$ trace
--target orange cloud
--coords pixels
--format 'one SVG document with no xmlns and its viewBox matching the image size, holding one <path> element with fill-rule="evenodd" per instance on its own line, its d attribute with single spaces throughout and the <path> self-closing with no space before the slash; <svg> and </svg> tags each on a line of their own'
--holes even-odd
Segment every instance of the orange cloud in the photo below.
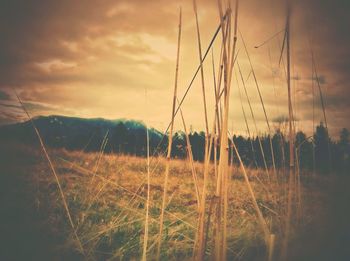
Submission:
<svg viewBox="0 0 350 261">
<path fill-rule="evenodd" d="M 131 118 L 147 121 L 157 128 L 163 129 L 169 120 L 171 97 L 174 78 L 178 12 L 180 4 L 183 11 L 183 35 L 181 48 L 179 97 L 183 94 L 198 64 L 198 52 L 192 1 L 141 0 L 95 1 L 13 0 L 0 3 L 0 69 L 2 73 L 0 89 L 9 94 L 13 85 L 18 89 L 22 98 L 28 103 L 45 105 L 47 109 L 34 106 L 30 108 L 33 115 L 48 114 L 52 112 L 86 117 Z M 312 116 L 312 90 L 310 44 L 314 51 L 320 76 L 326 80 L 321 86 L 324 92 L 329 115 L 329 123 L 336 133 L 340 127 L 347 124 L 349 109 L 348 99 L 350 92 L 348 88 L 350 64 L 349 54 L 350 36 L 347 26 L 349 19 L 345 11 L 350 5 L 342 1 L 295 0 L 292 16 L 292 36 L 293 84 L 296 113 L 302 128 L 310 131 Z M 284 28 L 286 10 L 282 1 L 241 0 L 239 28 L 247 42 L 270 120 L 287 114 L 285 73 L 282 65 L 278 63 L 283 33 L 276 37 L 267 44 L 257 49 L 253 47 Z M 207 46 L 219 22 L 216 1 L 198 1 L 199 17 L 203 50 Z M 194 129 L 204 129 L 200 83 L 197 78 L 184 105 L 185 118 Z M 231 120 L 234 131 L 244 133 L 245 128 L 235 79 L 232 92 Z M 250 77 L 246 83 L 252 103 L 262 133 L 267 130 L 254 83 Z M 207 60 L 204 64 L 209 117 L 213 118 L 213 83 L 211 61 Z M 238 43 L 239 59 L 245 79 L 251 72 L 240 38 Z M 220 45 L 218 41 L 213 47 L 216 66 L 219 58 Z M 243 106 L 247 108 L 247 102 L 243 99 Z"/>
</svg>

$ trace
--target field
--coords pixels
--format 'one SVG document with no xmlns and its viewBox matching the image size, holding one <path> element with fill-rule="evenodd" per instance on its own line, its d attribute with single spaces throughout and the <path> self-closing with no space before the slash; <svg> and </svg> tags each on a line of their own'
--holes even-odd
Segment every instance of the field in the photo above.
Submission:
<svg viewBox="0 0 350 261">
<path fill-rule="evenodd" d="M 348 58 L 348 33 L 343 31 L 348 8 L 342 4 L 324 0 L 244 1 L 120 1 L 92 2 L 58 1 L 44 4 L 31 1 L 0 4 L 3 11 L 0 24 L 6 25 L 0 53 L 3 75 L 0 87 L 0 260 L 142 260 L 206 260 L 291 261 L 350 260 L 350 189 L 350 136 L 348 120 Z"/>
<path fill-rule="evenodd" d="M 26 208 L 30 213 L 35 212 L 33 219 L 39 220 L 41 229 L 35 229 L 36 233 L 44 230 L 46 235 L 32 238 L 48 237 L 51 241 L 44 240 L 48 254 L 57 256 L 57 260 L 67 259 L 120 260 L 140 259 L 142 252 L 145 218 L 145 208 L 147 192 L 146 159 L 132 156 L 95 153 L 86 153 L 79 151 L 70 152 L 63 149 L 57 150 L 48 150 L 56 171 L 75 227 L 75 233 L 71 228 L 65 211 L 59 189 L 50 169 L 39 148 L 32 148 L 19 145 L 6 147 L 6 154 L 2 149 L 2 163 L 7 175 L 2 175 L 5 192 L 10 186 L 4 185 L 12 180 L 21 191 L 17 198 L 3 198 L 5 204 L 11 206 L 25 196 Z M 198 217 L 196 196 L 189 163 L 182 160 L 172 160 L 170 169 L 168 194 L 164 220 L 164 230 L 161 257 L 169 260 L 191 259 Z M 228 257 L 237 260 L 262 260 L 267 258 L 267 250 L 265 246 L 263 232 L 258 223 L 257 217 L 242 174 L 236 166 L 230 166 L 228 226 Z M 267 178 L 265 172 L 254 169 L 248 169 L 249 178 L 259 206 L 270 230 L 275 235 L 274 256 L 278 256 L 281 247 L 287 208 L 286 182 L 280 177 Z M 311 226 L 325 212 L 326 192 L 322 191 L 329 180 L 304 175 L 300 206 L 296 206 L 299 212 L 293 214 L 291 245 L 299 240 L 303 230 Z M 155 255 L 162 198 L 165 163 L 165 158 L 152 158 L 151 165 L 150 204 L 148 256 L 152 260 Z M 214 187 L 209 187 L 207 210 L 209 220 L 206 225 L 209 231 L 206 239 L 207 251 L 206 256 L 211 257 L 213 236 L 215 205 Z M 196 162 L 195 167 L 199 177 L 199 186 L 202 187 L 203 164 Z M 26 231 L 25 224 L 17 224 L 18 220 L 9 218 L 13 226 L 17 229 Z M 209 177 L 214 180 L 214 166 L 210 165 Z M 16 182 L 11 176 L 16 175 Z M 300 242 L 295 247 L 300 247 Z M 83 250 L 79 246 L 79 240 Z"/>
</svg>

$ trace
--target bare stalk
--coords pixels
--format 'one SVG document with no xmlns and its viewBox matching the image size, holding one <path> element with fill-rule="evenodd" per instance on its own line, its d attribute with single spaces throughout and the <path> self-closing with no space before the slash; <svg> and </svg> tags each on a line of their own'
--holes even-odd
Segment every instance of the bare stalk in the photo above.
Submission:
<svg viewBox="0 0 350 261">
<path fill-rule="evenodd" d="M 252 151 L 254 163 L 256 167 L 258 167 L 256 159 L 255 150 L 253 145 L 252 138 L 250 130 L 247 119 L 245 110 L 243 104 L 241 91 L 240 87 L 236 70 L 235 71 L 236 80 L 238 91 L 239 91 L 239 95 L 241 107 L 245 122 L 246 128 L 248 134 L 248 138 L 249 138 Z"/>
<path fill-rule="evenodd" d="M 181 106 L 188 94 L 200 70 L 201 66 L 201 65 L 205 60 L 216 39 L 218 37 L 217 36 L 222 29 L 222 24 L 220 23 L 215 32 L 204 54 L 203 58 L 197 68 L 191 80 L 188 85 L 184 94 L 182 98 L 180 99 L 179 104 L 175 112 L 175 116 L 176 116 Z M 155 154 L 163 141 L 164 137 L 167 133 L 171 125 L 171 120 L 170 122 L 164 133 L 163 137 L 158 144 L 155 150 Z M 225 14 L 224 19 L 224 21 L 227 17 L 227 14 Z"/>
<path fill-rule="evenodd" d="M 311 52 L 312 56 L 313 67 L 317 84 L 319 92 L 322 108 L 325 125 L 327 134 L 329 134 L 328 130 L 328 126 L 326 114 L 326 110 L 324 100 L 322 91 L 318 75 L 316 66 L 314 57 L 313 52 Z M 329 163 L 329 169 L 331 172 L 331 164 L 332 162 L 331 157 L 330 142 L 328 138 L 327 140 L 328 149 Z"/>
<path fill-rule="evenodd" d="M 25 107 L 16 90 L 14 89 L 15 94 L 23 110 L 27 116 L 31 123 L 34 129 L 39 141 L 40 145 L 47 160 L 49 164 L 49 166 L 55 178 L 56 183 L 59 189 L 64 208 L 66 212 L 68 219 L 73 231 L 75 237 L 79 248 L 82 254 L 84 254 L 84 250 L 81 241 L 76 232 L 75 226 L 72 219 L 69 209 L 62 187 L 55 169 L 51 160 L 50 156 L 49 156 L 43 141 L 39 131 L 33 121 L 32 118 L 29 113 Z"/>
<path fill-rule="evenodd" d="M 205 167 L 204 165 L 203 189 L 201 199 L 201 203 L 199 211 L 198 226 L 195 243 L 194 249 L 193 256 L 195 260 L 204 260 L 205 249 L 206 249 L 207 236 L 209 225 L 205 226 L 206 203 L 204 199 L 206 199 L 208 183 L 208 179 L 209 167 L 210 160 L 212 148 L 214 142 L 215 136 L 216 119 L 214 118 L 212 130 L 209 141 L 207 157 L 204 160 Z M 209 215 L 210 215 L 212 210 L 210 208 Z M 210 216 L 208 216 L 208 223 Z"/>
<path fill-rule="evenodd" d="M 143 250 L 142 257 L 142 261 L 146 261 L 147 259 L 147 249 L 149 233 L 149 214 L 150 194 L 150 147 L 149 132 L 147 122 L 146 123 L 146 132 L 147 152 L 147 192 L 146 209 L 145 226 L 144 233 Z M 146 103 L 147 101 L 147 92 L 146 94 Z"/>
<path fill-rule="evenodd" d="M 269 137 L 271 154 L 272 161 L 275 177 L 276 175 L 276 170 L 274 152 L 272 143 L 272 139 L 271 137 L 272 133 L 269 122 L 266 110 L 262 96 L 260 89 L 255 72 L 251 60 L 247 47 L 243 38 L 242 34 L 241 33 L 242 40 L 247 56 L 251 69 L 251 70 L 254 80 L 259 96 L 260 100 L 263 110 L 269 133 Z"/>
<path fill-rule="evenodd" d="M 220 139 L 220 157 L 218 170 L 217 193 L 218 199 L 216 227 L 215 248 L 215 260 L 226 260 L 227 254 L 227 223 L 228 201 L 228 184 L 229 180 L 228 169 L 228 128 L 229 106 L 230 92 L 231 80 L 234 62 L 237 39 L 238 3 L 240 2 L 236 1 L 235 9 L 234 32 L 234 36 L 232 50 L 230 45 L 231 19 L 231 10 L 229 5 L 228 12 L 230 15 L 226 24 L 227 33 L 223 33 L 223 52 L 224 86 L 224 103 L 223 118 Z M 221 0 L 219 0 L 218 3 L 220 18 L 223 25 L 223 11 Z"/>
<path fill-rule="evenodd" d="M 295 156 L 294 147 L 294 141 L 293 118 L 293 113 L 291 95 L 291 87 L 290 80 L 291 82 L 290 71 L 290 8 L 289 1 L 287 1 L 287 17 L 286 28 L 287 60 L 287 76 L 288 98 L 289 120 L 289 158 L 290 156 L 289 163 L 289 179 L 287 209 L 286 225 L 285 232 L 285 236 L 283 241 L 282 250 L 282 260 L 286 260 L 288 253 L 288 246 L 290 230 L 292 209 L 292 205 L 294 185 L 295 168 L 294 163 L 294 154 Z"/>
<path fill-rule="evenodd" d="M 262 144 L 260 137 L 258 133 L 258 128 L 257 126 L 255 117 L 254 112 L 252 108 L 250 100 L 242 73 L 239 63 L 238 61 L 237 64 L 239 71 L 241 79 L 245 94 L 250 110 L 251 116 L 253 120 L 254 125 L 258 140 L 260 149 L 262 156 L 266 174 L 269 178 L 269 173 L 267 164 L 266 162 L 264 150 Z"/>
<path fill-rule="evenodd" d="M 236 146 L 233 140 L 232 141 L 234 150 L 239 161 L 240 165 L 248 190 L 249 193 L 252 200 L 253 205 L 257 215 L 259 223 L 264 234 L 265 238 L 265 242 L 269 245 L 270 237 L 270 232 L 265 220 L 259 207 L 256 199 L 255 194 L 251 186 L 247 173 Z"/>
<path fill-rule="evenodd" d="M 312 103 L 313 108 L 312 110 L 313 118 L 312 129 L 314 133 L 315 131 L 315 99 L 314 82 L 314 67 L 313 69 L 314 64 L 312 60 L 312 78 L 311 76 L 312 82 L 312 94 L 313 98 Z M 312 149 L 313 157 L 313 175 L 315 175 L 316 169 L 315 152 L 315 147 L 313 143 L 313 151 Z"/>
<path fill-rule="evenodd" d="M 212 51 L 212 70 L 213 74 L 214 90 L 215 100 L 219 99 L 218 98 L 218 90 L 216 82 L 215 71 L 215 66 L 214 59 L 213 48 Z M 215 110 L 217 121 L 217 125 L 218 133 L 220 133 L 221 132 L 220 125 L 219 107 L 219 106 L 216 102 L 215 109 Z"/>
<path fill-rule="evenodd" d="M 225 111 L 227 91 L 228 58 L 228 49 L 227 45 L 228 29 L 229 25 L 231 22 L 231 12 L 229 9 L 227 12 L 228 16 L 226 24 L 223 18 L 223 12 L 222 1 L 218 0 L 218 6 L 222 31 L 222 40 L 223 52 L 222 59 L 223 81 L 224 82 L 223 89 L 225 96 L 224 112 L 222 114 L 220 140 L 220 156 L 218 169 L 217 184 L 216 190 L 217 204 L 216 209 L 215 236 L 214 240 L 215 244 L 215 251 L 214 255 L 216 260 L 223 260 L 223 221 L 222 223 L 223 215 L 223 199 L 224 195 L 223 188 L 223 179 L 225 171 L 225 164 L 227 169 L 228 160 L 227 149 L 227 123 L 225 120 Z M 221 95 L 217 98 L 220 99 Z"/>
<path fill-rule="evenodd" d="M 187 128 L 186 123 L 184 118 L 182 109 L 180 107 L 180 114 L 182 121 L 184 129 L 186 140 L 186 146 L 190 164 L 191 168 L 192 175 L 194 183 L 196 194 L 197 199 L 197 203 L 198 209 L 200 206 L 200 196 L 199 191 L 198 178 L 196 172 L 195 166 L 194 165 L 193 154 L 189 137 L 189 134 Z"/>
<path fill-rule="evenodd" d="M 205 86 L 204 75 L 203 66 L 202 49 L 201 44 L 201 40 L 199 26 L 198 17 L 196 0 L 193 0 L 193 6 L 195 15 L 196 25 L 197 34 L 198 44 L 199 55 L 200 67 L 201 78 L 202 90 L 203 101 L 204 109 L 205 120 L 206 136 L 208 136 L 209 132 L 208 122 L 207 111 L 206 97 Z"/>
<path fill-rule="evenodd" d="M 177 53 L 176 65 L 175 78 L 174 94 L 173 97 L 172 110 L 171 123 L 169 137 L 167 156 L 166 161 L 165 178 L 164 182 L 163 195 L 161 212 L 160 217 L 159 240 L 157 250 L 156 260 L 159 260 L 160 256 L 163 229 L 164 221 L 164 214 L 166 202 L 167 191 L 169 171 L 172 145 L 173 130 L 175 113 L 175 109 L 177 93 L 178 77 L 179 64 L 180 44 L 181 36 L 182 18 L 182 14 L 181 9 L 180 7 L 179 24 Z"/>
<path fill-rule="evenodd" d="M 193 7 L 195 16 L 198 45 L 200 64 L 202 90 L 203 104 L 204 108 L 205 124 L 206 131 L 205 142 L 204 165 L 203 183 L 203 187 L 201 199 L 201 204 L 199 209 L 199 213 L 198 226 L 199 227 L 195 242 L 193 254 L 195 259 L 201 260 L 204 254 L 205 248 L 204 244 L 205 240 L 205 221 L 206 199 L 207 189 L 209 166 L 211 149 L 209 147 L 209 129 L 208 124 L 207 109 L 206 98 L 204 77 L 203 64 L 202 52 L 201 47 L 201 40 L 199 26 L 198 18 L 197 5 L 196 0 L 193 0 Z"/>
<path fill-rule="evenodd" d="M 107 130 L 105 135 L 102 141 L 102 143 L 100 147 L 100 149 L 97 161 L 95 165 L 93 173 L 94 172 L 96 174 L 98 170 L 103 154 L 108 141 L 108 138 L 109 130 Z M 95 175 L 93 175 L 90 182 L 90 186 L 93 182 L 95 177 Z"/>
</svg>

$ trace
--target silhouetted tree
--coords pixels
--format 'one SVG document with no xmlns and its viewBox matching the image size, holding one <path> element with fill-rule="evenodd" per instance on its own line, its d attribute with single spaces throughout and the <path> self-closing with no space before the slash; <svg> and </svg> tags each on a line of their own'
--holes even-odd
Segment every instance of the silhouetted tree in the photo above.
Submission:
<svg viewBox="0 0 350 261">
<path fill-rule="evenodd" d="M 349 173 L 350 165 L 350 148 L 349 135 L 350 137 L 349 131 L 345 128 L 343 128 L 340 133 L 340 139 L 338 145 L 339 154 L 337 158 L 338 158 L 340 162 L 339 163 L 340 172 L 343 174 L 347 174 L 348 171 Z"/>
<path fill-rule="evenodd" d="M 275 163 L 277 168 L 282 168 L 284 165 L 284 139 L 283 134 L 279 131 L 281 130 L 277 129 L 276 133 L 273 135 L 272 140 L 274 152 L 275 159 Z"/>
<path fill-rule="evenodd" d="M 199 133 L 195 132 L 189 135 L 190 142 L 192 147 L 193 156 L 194 160 L 199 161 L 203 161 L 204 157 L 205 136 L 204 132 Z"/>
<path fill-rule="evenodd" d="M 330 163 L 329 150 L 330 138 L 329 138 L 327 129 L 325 127 L 322 122 L 321 122 L 319 126 L 316 127 L 316 131 L 314 135 L 315 149 L 315 153 L 316 167 L 318 172 L 321 173 L 326 174 L 324 173 L 329 173 L 330 169 Z"/>
<path fill-rule="evenodd" d="M 184 134 L 179 132 L 176 132 L 173 139 L 173 143 L 171 156 L 175 158 L 185 158 L 186 156 L 186 142 Z"/>
<path fill-rule="evenodd" d="M 313 165 L 313 160 L 312 153 L 313 147 L 312 143 L 301 130 L 296 135 L 295 143 L 297 155 L 298 157 L 299 167 L 302 169 L 306 169 L 311 170 Z"/>
</svg>

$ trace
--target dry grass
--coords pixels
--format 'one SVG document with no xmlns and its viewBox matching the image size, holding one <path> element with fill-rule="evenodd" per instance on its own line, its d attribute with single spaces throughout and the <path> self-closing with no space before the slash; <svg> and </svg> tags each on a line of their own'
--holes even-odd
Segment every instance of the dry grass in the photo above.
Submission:
<svg viewBox="0 0 350 261">
<path fill-rule="evenodd" d="M 203 260 L 210 256 L 213 260 L 250 259 L 272 259 L 282 252 L 281 256 L 286 258 L 288 241 L 292 238 L 297 226 L 293 223 L 294 209 L 300 210 L 303 205 L 303 211 L 297 214 L 307 215 L 307 208 L 300 195 L 306 195 L 305 191 L 295 184 L 300 184 L 300 173 L 295 177 L 293 115 L 290 88 L 289 21 L 288 13 L 286 34 L 287 50 L 290 162 L 289 181 L 277 176 L 270 125 L 261 92 L 248 50 L 241 33 L 241 38 L 255 83 L 268 129 L 273 170 L 274 175 L 270 175 L 261 141 L 259 145 L 265 166 L 264 170 L 248 169 L 244 165 L 232 140 L 232 146 L 235 150 L 235 155 L 231 154 L 231 165 L 228 156 L 231 81 L 237 56 L 238 0 L 232 10 L 230 2 L 218 0 L 220 24 L 211 41 L 207 50 L 203 55 L 197 11 L 197 2 L 193 0 L 199 55 L 199 65 L 182 99 L 177 100 L 177 87 L 179 67 L 181 30 L 182 24 L 180 8 L 178 42 L 171 121 L 166 131 L 170 132 L 166 158 L 149 158 L 149 146 L 146 160 L 130 156 L 105 155 L 104 150 L 108 141 L 108 131 L 98 153 L 67 152 L 66 150 L 56 150 L 49 155 L 38 131 L 32 122 L 50 169 L 44 164 L 37 165 L 35 171 L 41 174 L 35 177 L 41 199 L 47 198 L 49 203 L 48 221 L 55 232 L 67 239 L 63 249 L 74 249 L 84 254 L 84 258 L 93 260 L 148 259 L 188 259 Z M 193 161 L 189 138 L 181 106 L 199 70 L 201 75 L 205 130 L 204 164 Z M 214 81 L 215 107 L 212 132 L 208 126 L 206 87 L 203 67 L 203 63 L 220 30 L 222 34 L 217 81 L 215 77 L 214 55 L 212 51 L 212 61 Z M 172 143 L 175 116 L 179 110 L 186 135 L 188 161 L 175 160 L 171 159 Z M 239 65 L 237 60 L 238 69 L 253 121 L 256 134 L 258 130 L 254 114 Z M 240 161 L 240 168 L 232 165 L 234 156 Z M 242 105 L 246 126 L 250 137 L 248 122 Z M 30 121 L 31 117 L 16 94 Z M 325 121 L 325 112 L 321 90 L 319 86 Z M 210 160 L 214 145 L 214 165 Z M 305 216 L 298 216 L 298 221 L 306 220 Z M 53 176 L 44 175 L 51 169 Z M 282 251 L 280 242 L 284 242 Z M 236 73 L 237 87 L 239 82 Z"/>
<path fill-rule="evenodd" d="M 91 183 L 91 178 L 94 174 L 93 169 L 99 158 L 99 153 L 68 152 L 64 150 L 57 150 L 50 153 L 59 176 L 76 229 L 87 257 L 96 260 L 141 258 L 143 239 L 147 192 L 147 164 L 145 159 L 129 156 L 105 155 L 100 159 L 100 166 L 95 175 L 94 183 Z M 198 216 L 197 207 L 197 198 L 193 181 L 191 166 L 187 161 L 173 160 L 171 164 L 166 206 L 164 214 L 164 237 L 161 250 L 161 258 L 176 259 L 191 259 L 196 232 Z M 256 255 L 263 256 L 266 250 L 264 246 L 265 236 L 256 218 L 256 208 L 251 200 L 244 178 L 237 167 L 230 167 L 229 173 L 227 226 L 228 258 L 244 259 Z M 276 234 L 277 239 L 281 239 L 285 218 L 286 200 L 283 186 L 269 182 L 263 170 L 246 169 L 258 204 L 268 227 Z M 35 166 L 32 171 L 38 173 L 37 178 L 39 201 L 49 200 L 48 221 L 56 234 L 66 237 L 66 244 L 62 247 L 68 249 L 77 248 L 74 234 L 68 227 L 60 195 L 53 176 L 48 175 L 48 167 L 44 162 Z M 151 166 L 152 171 L 150 186 L 149 233 L 147 257 L 151 260 L 156 257 L 156 248 L 158 241 L 159 218 L 162 202 L 164 174 L 166 158 L 153 159 L 156 165 Z M 215 193 L 214 166 L 210 164 L 207 209 Z M 212 230 L 208 231 L 206 254 L 211 256 L 214 244 Z M 199 185 L 203 186 L 203 165 L 195 161 L 194 166 L 198 175 Z M 308 215 L 308 209 L 305 205 L 304 215 Z M 208 226 L 214 227 L 213 219 Z M 265 189 L 269 185 L 269 194 Z"/>
</svg>

